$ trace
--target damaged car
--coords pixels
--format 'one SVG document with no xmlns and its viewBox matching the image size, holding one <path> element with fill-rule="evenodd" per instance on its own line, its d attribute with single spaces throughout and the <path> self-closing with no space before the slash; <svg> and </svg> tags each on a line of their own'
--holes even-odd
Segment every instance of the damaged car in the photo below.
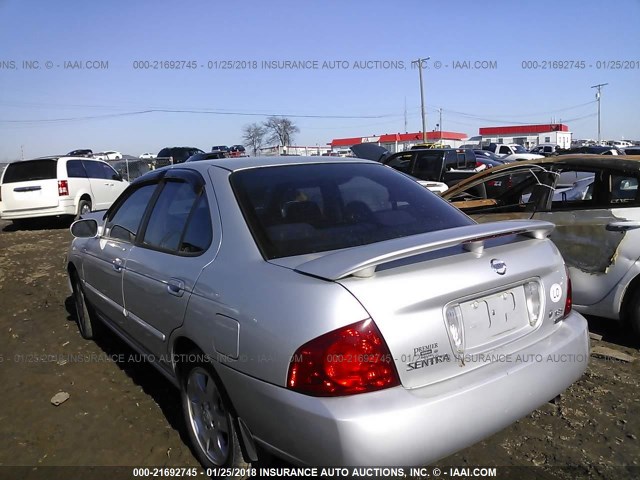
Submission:
<svg viewBox="0 0 640 480">
<path fill-rule="evenodd" d="M 628 321 L 636 333 L 640 336 L 640 196 L 638 190 L 640 175 L 640 156 L 567 155 L 507 165 L 483 172 L 457 185 L 444 193 L 443 197 L 481 223 L 510 219 L 532 219 L 548 221 L 557 225 L 550 237 L 559 248 L 568 266 L 573 285 L 574 307 L 580 312 L 612 319 Z M 508 185 L 501 191 L 489 188 L 496 183 Z"/>
</svg>

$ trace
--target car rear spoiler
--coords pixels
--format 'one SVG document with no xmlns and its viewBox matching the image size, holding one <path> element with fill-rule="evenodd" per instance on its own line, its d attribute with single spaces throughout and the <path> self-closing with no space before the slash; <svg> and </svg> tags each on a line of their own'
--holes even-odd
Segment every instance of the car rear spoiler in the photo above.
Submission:
<svg viewBox="0 0 640 480">
<path fill-rule="evenodd" d="M 336 281 L 351 276 L 366 278 L 374 275 L 376 266 L 389 262 L 446 248 L 462 245 L 465 250 L 480 254 L 483 250 L 485 240 L 506 235 L 522 235 L 538 239 L 546 239 L 555 227 L 553 223 L 541 221 L 519 220 L 504 221 L 470 225 L 409 236 L 346 249 L 331 253 L 301 264 L 293 269 L 297 272 L 328 280 Z"/>
</svg>

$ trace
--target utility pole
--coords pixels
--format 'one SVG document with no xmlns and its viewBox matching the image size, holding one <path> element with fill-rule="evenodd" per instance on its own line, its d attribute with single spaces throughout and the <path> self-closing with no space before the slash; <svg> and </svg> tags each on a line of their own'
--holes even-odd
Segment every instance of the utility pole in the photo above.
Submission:
<svg viewBox="0 0 640 480">
<path fill-rule="evenodd" d="M 23 162 L 24 158 L 24 145 L 21 145 L 21 159 Z"/>
<path fill-rule="evenodd" d="M 439 108 L 439 134 L 440 144 L 442 140 L 442 108 Z"/>
<path fill-rule="evenodd" d="M 600 144 L 601 140 L 601 107 L 600 103 L 601 99 L 601 88 L 604 86 L 608 85 L 608 83 L 603 83 L 605 84 L 600 84 L 592 86 L 590 87 L 593 88 L 597 88 L 596 99 L 597 99 L 598 109 L 598 144 Z"/>
<path fill-rule="evenodd" d="M 406 133 L 408 132 L 407 127 L 407 110 L 406 101 L 406 97 L 405 95 L 404 102 L 404 132 Z"/>
<path fill-rule="evenodd" d="M 426 115 L 424 97 L 423 81 L 422 68 L 422 63 L 430 59 L 430 56 L 425 58 L 420 58 L 410 63 L 417 64 L 419 72 L 420 91 L 421 99 L 421 112 L 422 122 L 423 142 L 427 142 L 426 119 Z"/>
</svg>

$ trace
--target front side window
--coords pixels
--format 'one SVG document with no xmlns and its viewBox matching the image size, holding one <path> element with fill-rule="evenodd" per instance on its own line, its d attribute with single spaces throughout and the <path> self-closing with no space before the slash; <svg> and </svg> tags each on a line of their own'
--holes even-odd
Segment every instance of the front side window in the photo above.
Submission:
<svg viewBox="0 0 640 480">
<path fill-rule="evenodd" d="M 106 225 L 106 235 L 108 237 L 133 243 L 135 241 L 143 216 L 157 186 L 157 184 L 146 184 L 132 191 L 124 201 L 118 205 L 117 209 L 110 213 Z"/>
<path fill-rule="evenodd" d="M 471 224 L 471 220 L 446 202 L 409 178 L 381 165 L 349 163 L 277 166 L 248 169 L 231 174 L 231 183 L 241 208 L 259 248 L 267 259 L 334 250 Z"/>
<path fill-rule="evenodd" d="M 84 160 L 86 161 L 82 161 L 86 171 L 89 178 L 100 179 L 111 179 L 111 176 L 107 176 L 107 171 L 102 167 L 105 165 L 100 162 Z"/>
<path fill-rule="evenodd" d="M 120 180 L 120 176 L 118 172 L 113 168 L 109 165 L 103 163 L 101 166 L 103 170 L 103 174 L 105 179 Z"/>
</svg>

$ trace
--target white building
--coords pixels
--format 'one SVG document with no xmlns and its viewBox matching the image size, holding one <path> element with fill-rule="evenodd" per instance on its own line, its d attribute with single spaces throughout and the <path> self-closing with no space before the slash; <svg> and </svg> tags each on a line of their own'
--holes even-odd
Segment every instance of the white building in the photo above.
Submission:
<svg viewBox="0 0 640 480">
<path fill-rule="evenodd" d="M 558 145 L 562 148 L 567 149 L 571 147 L 571 140 L 572 134 L 569 130 L 568 126 L 563 124 L 539 124 L 537 125 L 503 126 L 499 127 L 484 127 L 479 129 L 479 132 L 482 137 L 482 143 L 513 144 L 518 144 L 523 146 L 528 149 L 540 144 L 554 144 Z"/>
</svg>

